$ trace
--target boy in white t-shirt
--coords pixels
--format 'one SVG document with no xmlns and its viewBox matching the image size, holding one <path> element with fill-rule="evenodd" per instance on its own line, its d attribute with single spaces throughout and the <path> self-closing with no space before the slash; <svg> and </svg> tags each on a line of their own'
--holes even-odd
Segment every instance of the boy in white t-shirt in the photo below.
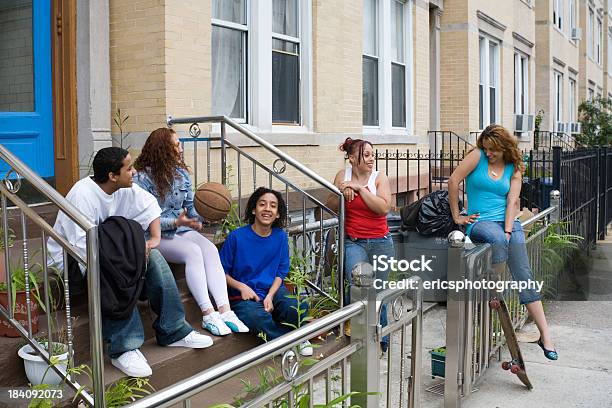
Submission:
<svg viewBox="0 0 612 408">
<path fill-rule="evenodd" d="M 152 308 L 158 318 L 153 323 L 158 344 L 165 346 L 178 346 L 194 348 L 204 348 L 213 344 L 211 338 L 195 331 L 185 320 L 183 308 L 175 281 L 169 266 L 161 254 L 155 248 L 159 245 L 161 235 L 160 222 L 161 211 L 154 196 L 132 183 L 133 170 L 131 157 L 128 151 L 117 147 L 110 147 L 99 150 L 93 161 L 94 175 L 80 180 L 72 188 L 66 198 L 93 223 L 98 225 L 111 216 L 119 216 L 137 221 L 148 234 L 149 238 L 146 242 L 146 250 L 149 255 L 145 276 L 147 294 Z M 144 332 L 138 309 L 134 308 L 131 316 L 123 320 L 114 320 L 102 317 L 104 339 L 109 343 L 108 350 L 113 365 L 126 374 L 133 377 L 143 377 L 150 376 L 152 371 L 145 358 L 139 350 L 144 341 Z M 54 229 L 81 253 L 86 255 L 86 233 L 63 213 L 59 211 Z M 49 239 L 46 246 L 55 266 L 63 267 L 63 249 L 54 240 Z"/>
</svg>

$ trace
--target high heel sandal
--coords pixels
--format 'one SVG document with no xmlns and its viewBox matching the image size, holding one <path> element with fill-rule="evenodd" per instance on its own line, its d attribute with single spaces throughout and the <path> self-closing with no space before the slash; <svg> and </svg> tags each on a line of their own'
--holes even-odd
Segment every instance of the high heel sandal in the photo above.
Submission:
<svg viewBox="0 0 612 408">
<path fill-rule="evenodd" d="M 545 348 L 541 339 L 542 338 L 539 338 L 537 344 L 540 346 L 544 353 L 544 355 L 547 359 L 552 360 L 557 360 L 558 358 L 558 353 L 554 350 L 549 350 Z"/>
</svg>

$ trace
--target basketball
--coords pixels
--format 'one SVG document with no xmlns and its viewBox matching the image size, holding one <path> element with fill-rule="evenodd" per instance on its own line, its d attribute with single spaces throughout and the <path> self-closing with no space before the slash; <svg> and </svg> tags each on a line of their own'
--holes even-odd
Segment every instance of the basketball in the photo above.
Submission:
<svg viewBox="0 0 612 408">
<path fill-rule="evenodd" d="M 218 221 L 226 217 L 230 211 L 232 202 L 231 194 L 227 188 L 222 184 L 214 182 L 208 182 L 199 186 L 195 193 L 194 200 L 194 206 L 199 215 L 210 221 Z"/>
</svg>

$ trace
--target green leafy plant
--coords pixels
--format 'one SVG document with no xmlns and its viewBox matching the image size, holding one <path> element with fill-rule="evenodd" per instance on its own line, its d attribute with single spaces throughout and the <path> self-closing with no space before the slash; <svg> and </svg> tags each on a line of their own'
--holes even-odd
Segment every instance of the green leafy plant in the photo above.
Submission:
<svg viewBox="0 0 612 408">
<path fill-rule="evenodd" d="M 4 230 L 3 227 L 0 227 L 0 250 L 3 250 L 8 247 L 12 247 L 13 244 L 16 237 L 15 236 L 13 230 L 9 228 L 8 232 L 8 244 L 5 244 Z"/>
<path fill-rule="evenodd" d="M 124 133 L 124 127 L 130 117 L 126 114 L 125 116 L 122 114 L 121 109 L 118 108 L 114 116 L 113 121 L 119 130 L 120 133 L 118 137 L 113 135 L 112 139 L 115 146 L 119 146 L 121 148 L 130 149 L 130 145 L 124 147 L 124 143 L 129 136 L 131 132 Z"/>
<path fill-rule="evenodd" d="M 544 116 L 544 110 L 540 109 L 537 113 L 534 119 L 534 128 L 537 133 L 540 129 L 541 124 Z"/>
<path fill-rule="evenodd" d="M 215 233 L 215 238 L 213 239 L 217 242 L 221 242 L 234 230 L 246 225 L 246 222 L 241 217 L 238 210 L 238 202 L 232 202 L 229 213 L 222 221 L 219 227 Z M 231 181 L 233 178 L 233 169 L 232 165 L 228 165 L 226 169 L 226 174 L 225 187 L 233 194 L 233 184 Z M 241 200 L 239 196 L 237 200 Z"/>
<path fill-rule="evenodd" d="M 612 144 L 612 98 L 597 97 L 592 100 L 586 100 L 581 103 L 578 108 L 579 120 L 582 125 L 582 130 L 580 135 L 575 138 L 582 144 L 588 146 L 603 146 Z"/>
<path fill-rule="evenodd" d="M 46 313 L 46 307 L 45 302 L 41 296 L 40 289 L 43 270 L 42 265 L 35 263 L 29 267 L 28 276 L 28 280 L 30 291 L 36 301 L 41 309 Z M 17 292 L 26 291 L 26 271 L 22 261 L 11 268 L 11 284 L 12 308 L 15 309 Z M 63 281 L 60 277 L 60 271 L 56 268 L 49 265 L 48 270 L 51 272 L 49 282 L 50 288 L 54 285 L 62 288 Z M 49 294 L 50 306 L 55 309 L 58 303 L 51 294 Z M 0 292 L 7 292 L 7 282 L 0 282 Z"/>
</svg>

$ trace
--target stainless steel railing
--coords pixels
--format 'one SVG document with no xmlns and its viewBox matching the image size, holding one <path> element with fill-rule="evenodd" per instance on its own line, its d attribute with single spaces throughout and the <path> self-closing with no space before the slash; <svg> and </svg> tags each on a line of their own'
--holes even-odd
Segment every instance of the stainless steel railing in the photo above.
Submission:
<svg viewBox="0 0 612 408">
<path fill-rule="evenodd" d="M 295 248 L 300 248 L 301 256 L 309 260 L 309 268 L 314 277 L 309 283 L 314 290 L 334 300 L 339 305 L 343 304 L 344 291 L 337 289 L 343 287 L 344 273 L 332 274 L 332 270 L 343 272 L 344 244 L 341 233 L 344 229 L 344 198 L 333 184 L 283 151 L 243 126 L 224 116 L 168 118 L 167 126 L 189 125 L 188 137 L 181 137 L 186 162 L 194 169 L 194 185 L 198 185 L 201 180 L 221 182 L 233 190 L 237 216 L 241 215 L 245 199 L 261 184 L 284 193 L 288 215 L 298 220 L 290 225 Z M 326 204 L 326 195 L 335 196 L 340 203 L 337 211 Z M 201 129 L 201 124 L 220 126 L 217 134 Z M 329 220 L 338 219 L 337 224 L 332 225 Z M 332 254 L 333 260 L 325 257 Z M 329 282 L 333 275 L 334 283 Z"/>
<path fill-rule="evenodd" d="M 97 226 L 93 224 L 68 201 L 6 148 L 0 144 L 0 160 L 4 161 L 10 169 L 0 184 L 0 190 L 4 238 L 6 248 L 4 262 L 7 274 L 7 307 L 0 306 L 0 315 L 7 320 L 47 363 L 51 363 L 52 349 L 48 353 L 34 337 L 32 315 L 34 304 L 34 292 L 41 293 L 38 289 L 30 286 L 36 281 L 32 263 L 31 237 L 28 230 L 27 220 L 40 229 L 42 259 L 40 265 L 43 280 L 42 301 L 47 315 L 48 343 L 53 344 L 53 324 L 50 303 L 50 268 L 47 261 L 46 242 L 48 237 L 54 239 L 64 250 L 64 265 L 67 265 L 68 254 L 88 269 L 90 340 L 93 381 L 93 396 L 85 391 L 81 392 L 82 398 L 88 405 L 104 406 L 103 353 L 100 311 L 99 272 L 97 232 Z M 24 181 L 40 192 L 47 200 L 65 214 L 80 228 L 86 232 L 86 242 L 87 254 L 81 254 L 64 239 L 56 233 L 50 225 L 18 196 L 19 192 Z M 19 211 L 19 220 L 22 264 L 25 280 L 25 290 L 27 313 L 27 321 L 21 321 L 15 318 L 12 295 L 13 273 L 9 246 L 10 236 L 9 212 Z M 63 295 L 69 366 L 73 366 L 73 346 L 72 321 L 67 267 L 59 278 L 63 283 Z M 63 367 L 52 365 L 52 369 L 66 380 L 67 384 L 75 391 L 81 391 L 81 386 Z"/>
<path fill-rule="evenodd" d="M 280 383 L 263 392 L 241 406 L 247 407 L 284 406 L 291 408 L 305 405 L 312 406 L 316 395 L 325 394 L 322 398 L 329 405 L 335 392 L 345 396 L 349 391 L 356 393 L 343 406 L 381 407 L 386 405 L 379 403 L 380 395 L 386 394 L 387 407 L 416 408 L 420 406 L 421 350 L 422 338 L 422 287 L 418 276 L 408 279 L 413 288 L 388 290 L 378 294 L 372 283 L 374 276 L 370 268 L 356 268 L 353 272 L 353 298 L 355 302 L 276 339 L 201 372 L 187 379 L 130 404 L 129 408 L 168 407 L 181 403 L 188 408 L 197 395 L 226 380 L 234 377 L 259 364 L 281 357 L 281 370 L 283 377 Z M 347 320 L 351 321 L 352 332 L 349 344 L 332 353 L 300 373 L 296 349 L 300 343 L 343 325 Z M 399 363 L 400 370 L 397 377 L 392 376 L 391 363 L 386 377 L 380 375 L 379 343 L 381 336 L 399 334 L 399 348 L 393 343 L 388 352 L 389 359 Z M 383 329 L 379 325 L 380 304 L 391 302 L 393 322 Z M 411 359 L 409 376 L 406 369 L 407 359 Z M 413 328 L 409 339 L 406 329 L 410 324 Z M 394 392 L 396 381 L 399 386 L 399 393 Z"/>
</svg>

